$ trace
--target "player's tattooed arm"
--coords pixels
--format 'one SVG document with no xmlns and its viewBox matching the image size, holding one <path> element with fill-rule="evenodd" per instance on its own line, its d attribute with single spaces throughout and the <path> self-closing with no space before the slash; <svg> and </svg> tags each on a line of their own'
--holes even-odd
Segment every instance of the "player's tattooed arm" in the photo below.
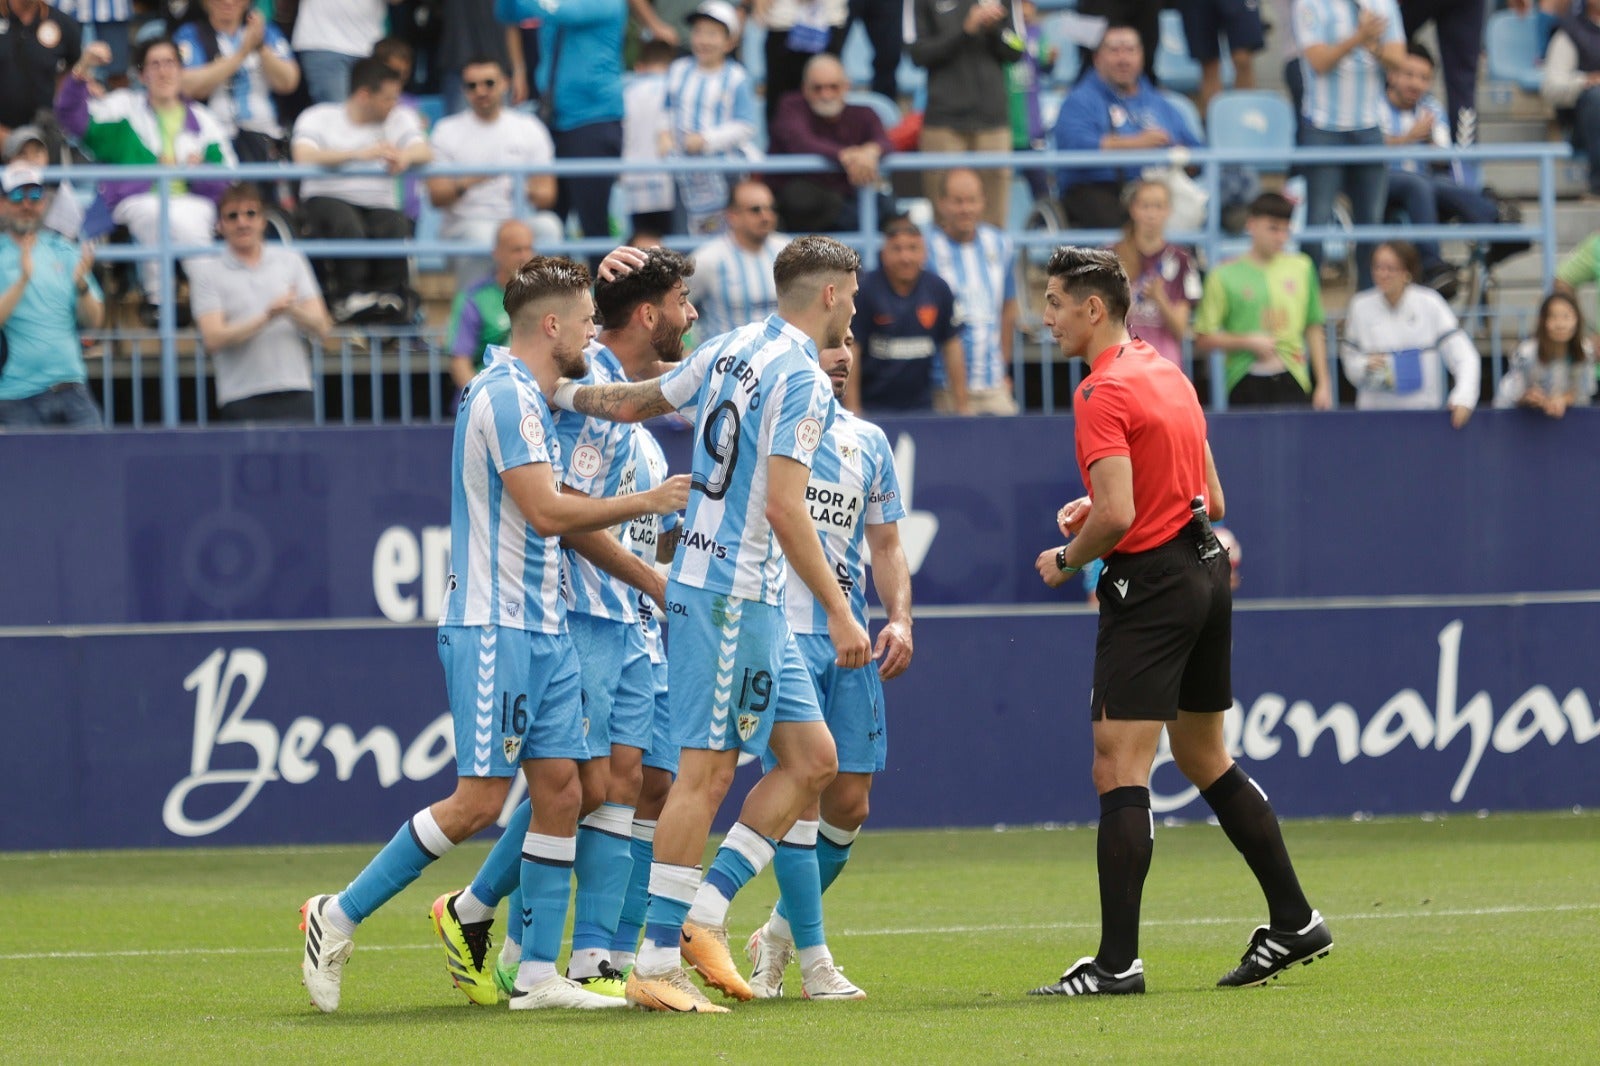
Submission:
<svg viewBox="0 0 1600 1066">
<path fill-rule="evenodd" d="M 555 406 L 587 415 L 617 422 L 639 422 L 671 412 L 676 408 L 664 397 L 659 381 L 579 386 L 571 382 L 564 382 L 556 388 L 553 398 Z"/>
</svg>

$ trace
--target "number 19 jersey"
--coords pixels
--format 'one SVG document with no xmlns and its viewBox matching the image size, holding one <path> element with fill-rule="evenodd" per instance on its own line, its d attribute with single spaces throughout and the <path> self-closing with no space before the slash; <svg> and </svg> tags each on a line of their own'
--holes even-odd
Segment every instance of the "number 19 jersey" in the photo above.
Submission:
<svg viewBox="0 0 1600 1066">
<path fill-rule="evenodd" d="M 709 340 L 660 382 L 663 397 L 679 409 L 696 408 L 690 497 L 671 577 L 680 584 L 782 607 L 787 565 L 766 517 L 768 458 L 775 455 L 794 459 L 809 467 L 833 418 L 835 405 L 828 380 L 819 367 L 816 347 L 810 338 L 775 314 L 765 320 Z"/>
</svg>

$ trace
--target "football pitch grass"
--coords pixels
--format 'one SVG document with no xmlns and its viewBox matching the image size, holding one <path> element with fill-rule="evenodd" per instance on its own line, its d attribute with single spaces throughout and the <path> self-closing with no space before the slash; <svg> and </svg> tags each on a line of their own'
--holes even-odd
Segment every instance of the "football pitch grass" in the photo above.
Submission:
<svg viewBox="0 0 1600 1066">
<path fill-rule="evenodd" d="M 340 889 L 373 851 L 373 846 L 0 855 L 0 975 L 6 988 L 0 1062 L 562 1062 L 1007 1063 L 1011 1062 L 1286 1063 L 1600 1062 L 1600 815 L 1562 814 L 1286 823 L 1286 835 L 1309 894 L 1336 936 L 1332 955 L 1258 989 L 1215 989 L 1265 914 L 1255 883 L 1218 828 L 1198 823 L 1159 829 L 1145 898 L 1142 949 L 1149 990 L 1145 996 L 1079 999 L 1025 997 L 1097 944 L 1094 829 L 865 833 L 827 902 L 831 946 L 840 965 L 871 997 L 862 1003 L 805 1003 L 793 968 L 786 1001 L 742 1004 L 726 1017 L 676 1017 L 617 1011 L 588 1014 L 474 1008 L 450 985 L 425 912 L 437 893 L 468 882 L 487 846 L 460 847 L 359 929 L 338 1014 L 316 1013 L 299 984 L 298 906 L 310 893 Z M 776 891 L 768 871 L 736 900 L 730 921 L 737 944 L 764 917 Z"/>
</svg>

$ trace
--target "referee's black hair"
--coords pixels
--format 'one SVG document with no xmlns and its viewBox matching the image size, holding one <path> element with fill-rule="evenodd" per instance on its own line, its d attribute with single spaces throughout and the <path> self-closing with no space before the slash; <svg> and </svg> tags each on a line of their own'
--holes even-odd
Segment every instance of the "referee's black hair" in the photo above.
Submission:
<svg viewBox="0 0 1600 1066">
<path fill-rule="evenodd" d="M 1061 290 L 1080 302 L 1092 295 L 1100 297 L 1112 319 L 1118 322 L 1125 321 L 1131 305 L 1130 283 L 1120 260 L 1113 250 L 1073 246 L 1060 246 L 1052 253 L 1046 268 L 1049 277 L 1058 280 Z"/>
<path fill-rule="evenodd" d="M 620 328 L 642 303 L 659 304 L 679 281 L 694 275 L 695 265 L 692 260 L 678 252 L 662 247 L 646 250 L 646 264 L 612 280 L 597 280 L 595 286 L 596 307 L 606 328 Z"/>
<path fill-rule="evenodd" d="M 502 307 L 514 324 L 519 312 L 528 305 L 554 297 L 572 297 L 590 288 L 591 278 L 586 266 L 567 258 L 536 255 L 519 267 L 506 286 Z"/>
</svg>

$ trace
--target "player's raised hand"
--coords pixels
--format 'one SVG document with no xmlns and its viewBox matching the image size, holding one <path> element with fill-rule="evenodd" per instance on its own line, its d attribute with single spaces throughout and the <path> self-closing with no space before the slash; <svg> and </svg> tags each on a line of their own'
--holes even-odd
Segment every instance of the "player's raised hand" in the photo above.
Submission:
<svg viewBox="0 0 1600 1066">
<path fill-rule="evenodd" d="M 913 653 L 913 644 L 910 626 L 897 621 L 887 623 L 880 631 L 873 653 L 874 659 L 878 660 L 880 679 L 887 681 L 899 676 L 910 664 Z"/>
<path fill-rule="evenodd" d="M 686 506 L 690 489 L 691 479 L 689 475 L 680 474 L 670 477 L 661 485 L 650 491 L 650 508 L 653 513 L 664 515 L 681 510 Z"/>
<path fill-rule="evenodd" d="M 847 610 L 830 613 L 828 622 L 830 638 L 836 650 L 836 665 L 846 669 L 854 669 L 866 665 L 872 658 L 872 644 L 868 633 Z"/>
<path fill-rule="evenodd" d="M 1087 495 L 1070 502 L 1059 509 L 1057 515 L 1058 527 L 1064 536 L 1071 537 L 1078 534 L 1087 518 L 1091 507 L 1091 500 Z"/>
<path fill-rule="evenodd" d="M 615 249 L 601 261 L 597 273 L 599 279 L 605 281 L 614 281 L 645 265 L 648 260 L 646 254 L 641 250 L 625 245 Z"/>
</svg>

